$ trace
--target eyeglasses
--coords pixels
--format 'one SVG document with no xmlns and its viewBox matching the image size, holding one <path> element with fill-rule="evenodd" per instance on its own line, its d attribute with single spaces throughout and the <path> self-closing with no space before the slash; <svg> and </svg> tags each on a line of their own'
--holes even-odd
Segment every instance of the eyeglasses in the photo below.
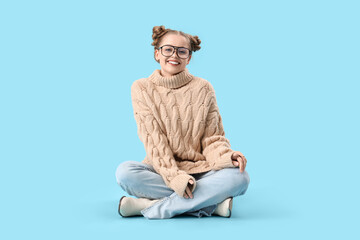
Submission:
<svg viewBox="0 0 360 240">
<path fill-rule="evenodd" d="M 190 54 L 191 56 L 191 50 L 187 49 L 189 48 L 181 47 L 177 47 L 170 45 L 165 45 L 157 49 L 161 49 L 161 54 L 166 57 L 171 57 L 174 52 L 176 48 L 177 56 L 180 58 L 185 59 L 189 57 Z"/>
</svg>

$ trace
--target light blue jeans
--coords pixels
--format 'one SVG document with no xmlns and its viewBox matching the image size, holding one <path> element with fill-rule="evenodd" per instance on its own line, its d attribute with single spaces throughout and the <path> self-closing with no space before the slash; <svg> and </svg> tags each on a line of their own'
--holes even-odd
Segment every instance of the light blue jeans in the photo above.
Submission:
<svg viewBox="0 0 360 240">
<path fill-rule="evenodd" d="M 242 195 L 246 192 L 250 181 L 248 173 L 245 171 L 241 173 L 238 168 L 227 168 L 216 171 L 212 170 L 204 173 L 196 174 L 192 174 L 196 180 L 196 187 L 193 193 L 193 199 L 187 199 L 176 194 L 171 188 L 167 187 L 161 176 L 157 173 L 152 166 L 141 162 L 133 161 L 127 161 L 120 164 L 116 170 L 116 176 L 117 182 L 127 194 L 140 198 L 161 199 L 151 206 L 142 210 L 141 212 L 143 216 L 149 219 L 164 219 L 173 217 L 182 214 L 191 215 L 199 217 L 212 215 L 216 208 L 217 204 L 230 197 L 234 197 Z"/>
</svg>

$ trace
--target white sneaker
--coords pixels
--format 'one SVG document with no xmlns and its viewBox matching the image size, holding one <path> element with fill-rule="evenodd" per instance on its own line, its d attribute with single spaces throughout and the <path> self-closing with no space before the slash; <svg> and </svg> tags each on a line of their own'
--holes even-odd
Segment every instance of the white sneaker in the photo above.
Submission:
<svg viewBox="0 0 360 240">
<path fill-rule="evenodd" d="M 149 207 L 159 200 L 152 200 L 145 198 L 135 198 L 123 196 L 119 201 L 118 212 L 122 217 L 126 217 L 140 215 L 141 217 L 141 210 L 145 209 L 145 208 Z"/>
<path fill-rule="evenodd" d="M 230 218 L 231 217 L 231 213 L 233 201 L 233 197 L 231 197 L 224 200 L 224 201 L 218 204 L 216 210 L 215 208 L 214 214 L 217 215 L 224 217 Z"/>
</svg>

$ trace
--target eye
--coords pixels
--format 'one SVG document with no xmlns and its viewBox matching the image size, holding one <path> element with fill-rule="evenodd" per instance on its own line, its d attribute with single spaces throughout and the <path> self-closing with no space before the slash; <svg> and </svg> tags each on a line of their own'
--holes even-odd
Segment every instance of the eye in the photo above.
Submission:
<svg viewBox="0 0 360 240">
<path fill-rule="evenodd" d="M 167 46 L 162 49 L 166 52 L 172 52 L 173 50 L 173 48 L 168 46 Z"/>
<path fill-rule="evenodd" d="M 185 54 L 183 55 L 188 54 L 189 50 L 188 52 L 188 49 L 184 48 L 179 48 L 178 50 L 179 54 Z"/>
</svg>

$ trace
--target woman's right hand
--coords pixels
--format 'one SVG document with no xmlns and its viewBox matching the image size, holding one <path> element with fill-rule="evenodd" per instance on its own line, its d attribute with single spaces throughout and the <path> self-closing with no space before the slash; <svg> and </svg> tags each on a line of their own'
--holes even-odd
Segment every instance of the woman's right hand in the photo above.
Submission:
<svg viewBox="0 0 360 240">
<path fill-rule="evenodd" d="M 191 200 L 193 197 L 191 189 L 192 187 L 190 186 L 194 184 L 194 181 L 191 179 L 190 178 L 188 185 L 185 190 L 184 195 L 184 197 L 188 199 L 190 196 Z"/>
</svg>

